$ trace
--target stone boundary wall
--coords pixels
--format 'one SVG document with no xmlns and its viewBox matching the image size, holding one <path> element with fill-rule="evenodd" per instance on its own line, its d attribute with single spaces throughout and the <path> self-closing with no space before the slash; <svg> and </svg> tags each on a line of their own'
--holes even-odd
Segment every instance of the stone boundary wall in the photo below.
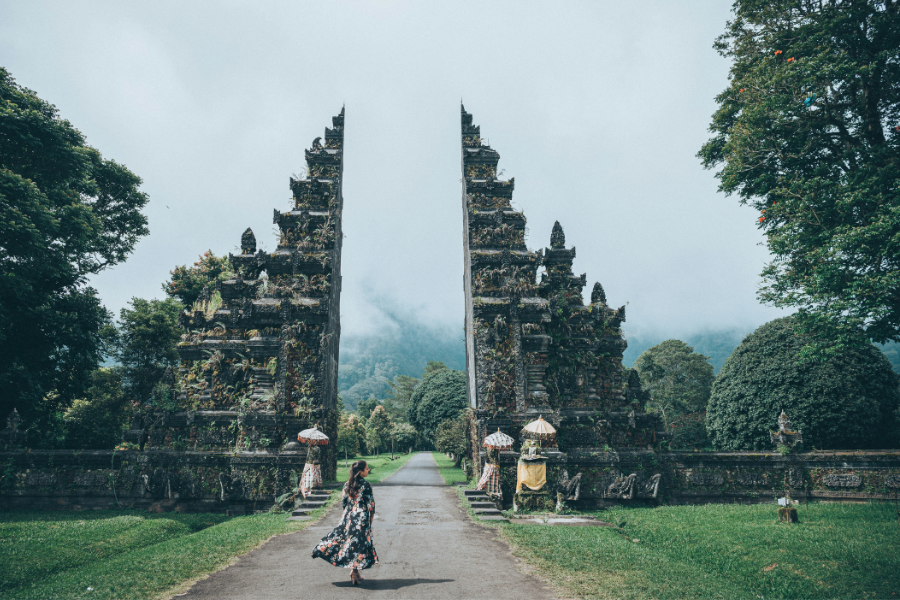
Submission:
<svg viewBox="0 0 900 600">
<path fill-rule="evenodd" d="M 199 452 L 166 450 L 130 451 L 95 450 L 28 450 L 0 452 L 0 510 L 91 510 L 129 508 L 159 511 L 247 513 L 271 508 L 277 496 L 296 489 L 307 455 L 304 449 L 298 452 Z"/>
<path fill-rule="evenodd" d="M 132 451 L 23 450 L 0 452 L 0 510 L 78 510 L 131 508 L 164 511 L 244 513 L 271 508 L 277 496 L 295 489 L 304 464 L 306 451 L 273 453 L 257 452 L 201 452 L 162 450 Z M 781 456 L 777 453 L 610 452 L 548 452 L 548 489 L 555 500 L 555 482 L 582 473 L 579 500 L 567 503 L 581 509 L 636 503 L 686 504 L 771 502 L 787 493 L 794 499 L 840 501 L 897 500 L 900 496 L 900 450 L 872 451 L 831 451 Z M 508 505 L 515 487 L 516 452 L 503 452 L 501 458 L 504 499 Z"/>
<path fill-rule="evenodd" d="M 639 502 L 670 504 L 738 503 L 772 502 L 788 493 L 792 499 L 840 501 L 897 500 L 900 496 L 900 450 L 868 451 L 826 451 L 801 454 L 705 452 L 598 451 L 548 452 L 547 487 L 554 501 L 557 482 L 566 481 L 582 472 L 579 500 L 567 502 L 581 509 Z M 504 452 L 501 456 L 502 480 L 504 500 L 509 505 L 515 488 L 517 452 Z"/>
</svg>

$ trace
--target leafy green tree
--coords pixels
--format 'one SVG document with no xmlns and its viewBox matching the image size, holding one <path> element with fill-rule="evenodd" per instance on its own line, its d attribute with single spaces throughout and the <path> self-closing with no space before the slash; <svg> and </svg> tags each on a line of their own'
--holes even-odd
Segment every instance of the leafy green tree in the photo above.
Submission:
<svg viewBox="0 0 900 600">
<path fill-rule="evenodd" d="M 358 419 L 356 415 L 346 413 L 342 413 L 340 419 L 338 428 L 337 447 L 338 455 L 347 458 L 354 457 L 360 453 L 360 429 Z"/>
<path fill-rule="evenodd" d="M 177 347 L 182 331 L 178 323 L 178 317 L 182 310 L 180 303 L 174 299 L 158 300 L 146 300 L 133 297 L 129 304 L 130 308 L 123 308 L 120 313 L 120 331 L 118 357 L 124 368 L 125 389 L 128 395 L 139 403 L 144 404 L 151 400 L 155 388 L 167 367 L 176 367 L 179 361 Z"/>
<path fill-rule="evenodd" d="M 717 174 L 722 192 L 738 194 L 741 204 L 749 204 L 759 211 L 758 221 L 774 259 L 763 271 L 765 283 L 759 299 L 777 306 L 797 309 L 799 331 L 818 334 L 808 339 L 805 356 L 818 356 L 870 341 L 900 340 L 900 4 L 895 0 L 787 0 L 737 0 L 734 5 L 735 16 L 714 46 L 732 62 L 729 87 L 715 98 L 719 105 L 709 130 L 715 134 L 698 153 L 707 168 L 723 167 Z"/>
<path fill-rule="evenodd" d="M 381 450 L 389 446 L 391 440 L 390 433 L 393 427 L 393 422 L 383 406 L 377 405 L 373 410 L 367 424 L 367 427 L 377 432 L 377 438 L 380 442 L 377 450 Z"/>
<path fill-rule="evenodd" d="M 170 279 L 163 284 L 163 290 L 171 298 L 176 299 L 188 308 L 193 306 L 205 286 L 209 286 L 211 294 L 216 281 L 223 281 L 230 278 L 235 274 L 227 256 L 216 257 L 211 250 L 207 250 L 191 267 L 184 265 L 177 267 L 170 272 Z"/>
<path fill-rule="evenodd" d="M 366 443 L 367 451 L 371 454 L 376 455 L 380 454 L 380 450 L 384 444 L 384 441 L 379 432 L 376 428 L 367 425 L 366 430 Z"/>
<path fill-rule="evenodd" d="M 404 375 L 397 375 L 394 379 L 389 381 L 390 393 L 385 404 L 385 408 L 395 420 L 404 419 L 406 415 L 406 408 L 415 389 L 421 381 L 417 378 Z"/>
<path fill-rule="evenodd" d="M 423 377 L 434 373 L 440 371 L 448 369 L 446 365 L 443 361 L 439 361 L 429 360 L 424 369 Z"/>
<path fill-rule="evenodd" d="M 390 431 L 390 437 L 392 440 L 395 448 L 399 451 L 406 451 L 412 449 L 416 445 L 418 434 L 414 427 L 408 423 L 395 423 Z"/>
<path fill-rule="evenodd" d="M 91 385 L 87 390 L 83 399 L 75 399 L 63 415 L 67 433 L 66 440 L 67 447 L 81 449 L 108 449 L 113 447 L 121 438 L 123 428 L 127 425 L 132 412 L 123 390 L 121 367 L 96 369 L 91 375 Z"/>
<path fill-rule="evenodd" d="M 441 422 L 450 419 L 456 418 L 468 405 L 466 394 L 466 377 L 464 372 L 444 368 L 426 374 L 412 396 L 407 411 L 407 416 L 410 423 L 425 436 L 431 437 Z"/>
<path fill-rule="evenodd" d="M 125 260 L 141 237 L 148 233 L 146 217 L 140 212 L 148 197 L 138 189 L 142 180 L 122 165 L 102 157 L 69 122 L 59 117 L 57 109 L 29 90 L 18 86 L 7 70 L 0 68 L 0 390 L 0 415 L 4 418 L 15 406 L 37 439 L 52 420 L 91 385 L 90 377 L 106 351 L 102 331 L 112 317 L 101 305 L 95 290 L 86 285 L 88 277 Z"/>
<path fill-rule="evenodd" d="M 713 367 L 708 361 L 709 357 L 696 353 L 692 347 L 679 340 L 670 339 L 650 348 L 641 354 L 635 362 L 634 367 L 638 372 L 642 384 L 650 393 L 651 399 L 647 404 L 646 408 L 657 412 L 661 415 L 667 432 L 672 433 L 672 422 L 687 413 L 695 413 L 705 410 L 714 378 Z"/>
<path fill-rule="evenodd" d="M 467 436 L 468 428 L 468 423 L 467 419 L 463 414 L 455 418 L 442 421 L 438 426 L 434 433 L 434 440 L 435 448 L 440 452 L 451 455 L 454 460 L 454 466 L 459 466 L 462 458 L 468 454 L 468 440 Z"/>
<path fill-rule="evenodd" d="M 714 383 L 707 411 L 707 430 L 716 448 L 730 451 L 773 450 L 769 433 L 777 430 L 777 418 L 783 409 L 789 417 L 793 428 L 801 429 L 805 446 L 821 449 L 874 448 L 893 448 L 897 442 L 896 412 L 900 404 L 899 377 L 884 356 L 874 345 L 850 348 L 830 356 L 823 362 L 811 362 L 801 360 L 801 350 L 808 341 L 795 333 L 792 316 L 767 323 L 745 338 L 726 363 Z"/>
<path fill-rule="evenodd" d="M 376 406 L 378 406 L 380 401 L 374 397 L 370 397 L 369 399 L 359 402 L 357 409 L 357 413 L 362 419 L 368 420 Z"/>
</svg>

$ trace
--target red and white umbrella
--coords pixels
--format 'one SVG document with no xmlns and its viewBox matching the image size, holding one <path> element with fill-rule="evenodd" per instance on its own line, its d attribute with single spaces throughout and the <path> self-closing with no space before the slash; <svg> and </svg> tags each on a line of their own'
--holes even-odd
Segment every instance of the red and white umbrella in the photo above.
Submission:
<svg viewBox="0 0 900 600">
<path fill-rule="evenodd" d="M 505 449 L 511 448 L 514 443 L 514 439 L 508 435 L 501 432 L 498 427 L 498 431 L 488 436 L 484 440 L 483 445 L 490 448 Z"/>
<path fill-rule="evenodd" d="M 314 428 L 303 430 L 298 435 L 298 441 L 306 443 L 310 445 L 327 445 L 329 441 L 329 437 L 315 427 Z"/>
</svg>

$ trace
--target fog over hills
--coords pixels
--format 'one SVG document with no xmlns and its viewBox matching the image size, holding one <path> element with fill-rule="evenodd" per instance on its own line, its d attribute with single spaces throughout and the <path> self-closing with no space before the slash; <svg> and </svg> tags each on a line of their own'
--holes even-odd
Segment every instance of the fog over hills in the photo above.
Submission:
<svg viewBox="0 0 900 600">
<path fill-rule="evenodd" d="M 384 316 L 384 332 L 365 335 L 345 336 L 341 341 L 339 376 L 339 392 L 347 408 L 354 411 L 360 401 L 373 397 L 381 399 L 389 395 L 388 381 L 399 375 L 420 377 L 428 360 L 440 360 L 452 369 L 465 370 L 465 350 L 462 321 L 458 330 L 430 326 L 406 319 L 381 307 Z M 752 330 L 725 329 L 703 331 L 677 337 L 694 348 L 695 352 L 707 355 L 717 374 L 733 351 Z M 673 337 L 643 331 L 629 336 L 627 327 L 623 327 L 628 346 L 623 357 L 623 365 L 630 367 L 641 353 L 651 347 Z M 900 344 L 890 344 L 882 349 L 896 370 L 900 373 Z"/>
</svg>

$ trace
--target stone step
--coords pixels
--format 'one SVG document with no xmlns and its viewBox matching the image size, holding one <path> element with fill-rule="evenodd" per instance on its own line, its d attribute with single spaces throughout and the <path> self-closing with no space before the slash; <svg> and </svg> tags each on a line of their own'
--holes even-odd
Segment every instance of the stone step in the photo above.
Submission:
<svg viewBox="0 0 900 600">
<path fill-rule="evenodd" d="M 470 503 L 473 502 L 487 502 L 491 501 L 490 497 L 486 496 L 482 495 L 484 496 L 469 496 L 466 498 Z"/>
<path fill-rule="evenodd" d="M 311 509 L 297 508 L 292 511 L 292 516 L 302 516 L 307 515 L 313 511 L 315 509 Z"/>
<path fill-rule="evenodd" d="M 470 507 L 474 509 L 485 509 L 496 508 L 496 506 L 493 502 L 487 501 L 470 501 Z"/>
<path fill-rule="evenodd" d="M 322 484 L 322 489 L 331 490 L 338 490 L 343 488 L 344 482 L 331 482 Z"/>
<path fill-rule="evenodd" d="M 465 490 L 464 493 L 467 497 L 470 496 L 474 496 L 485 495 L 485 494 L 483 490 Z"/>
<path fill-rule="evenodd" d="M 495 508 L 487 508 L 483 509 L 475 509 L 475 513 L 480 517 L 483 515 L 501 515 L 501 511 Z"/>
<path fill-rule="evenodd" d="M 501 522 L 509 523 L 509 520 L 505 517 L 501 515 L 479 515 L 479 519 L 484 521 L 488 521 Z"/>
<path fill-rule="evenodd" d="M 312 493 L 304 497 L 305 502 L 306 501 L 321 502 L 325 502 L 330 498 L 330 494 L 318 494 Z"/>
<path fill-rule="evenodd" d="M 299 506 L 299 508 L 304 508 L 314 510 L 325 506 L 326 502 L 322 501 L 303 501 Z"/>
<path fill-rule="evenodd" d="M 311 516 L 302 515 L 300 516 L 296 516 L 289 517 L 285 520 L 287 521 L 307 521 L 312 519 L 312 517 Z"/>
</svg>

